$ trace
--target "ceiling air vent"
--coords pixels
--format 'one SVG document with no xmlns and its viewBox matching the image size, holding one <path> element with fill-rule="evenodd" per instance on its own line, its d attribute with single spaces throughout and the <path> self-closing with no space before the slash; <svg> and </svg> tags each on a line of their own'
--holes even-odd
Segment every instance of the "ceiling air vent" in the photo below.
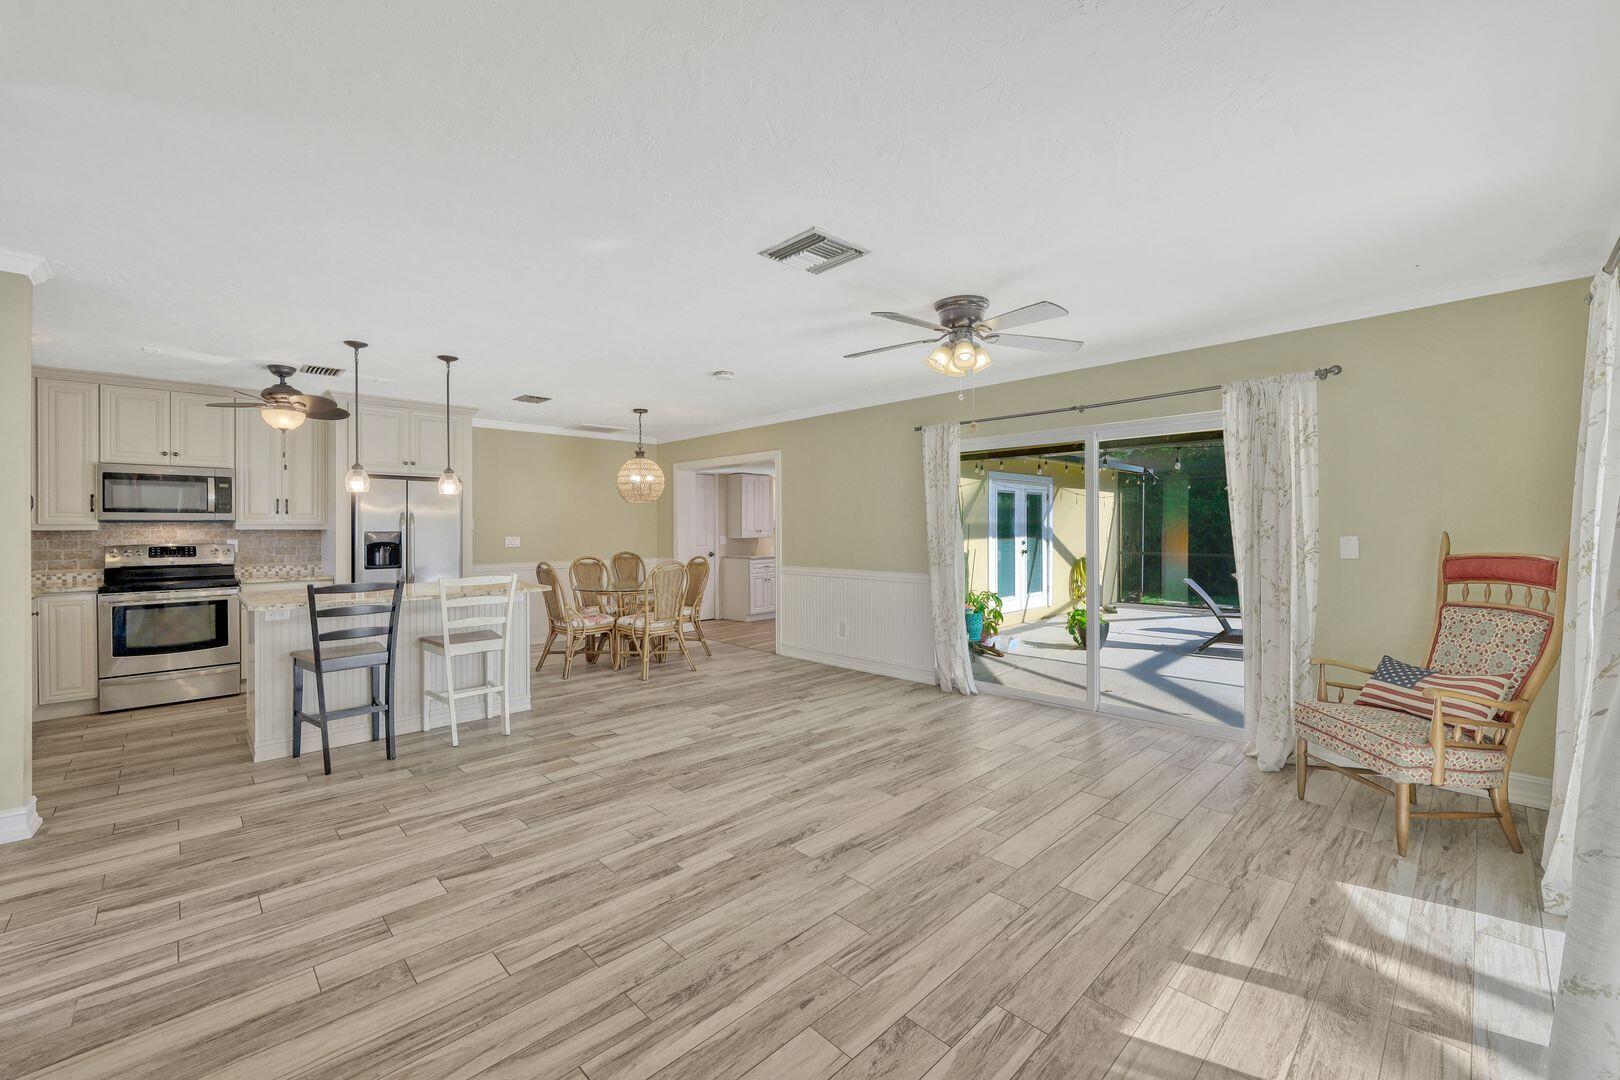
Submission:
<svg viewBox="0 0 1620 1080">
<path fill-rule="evenodd" d="M 580 423 L 569 426 L 568 430 L 604 434 L 621 432 L 626 430 L 624 427 L 590 423 Z"/>
<path fill-rule="evenodd" d="M 852 261 L 869 253 L 865 250 L 831 236 L 813 227 L 759 253 L 774 261 L 817 274 Z"/>
<path fill-rule="evenodd" d="M 319 365 L 306 364 L 299 368 L 299 373 L 308 375 L 324 377 L 336 377 L 345 374 L 345 369 Z"/>
<path fill-rule="evenodd" d="M 515 397 L 513 400 L 520 403 L 531 404 L 544 404 L 552 399 L 549 397 L 531 394 L 522 394 Z"/>
</svg>

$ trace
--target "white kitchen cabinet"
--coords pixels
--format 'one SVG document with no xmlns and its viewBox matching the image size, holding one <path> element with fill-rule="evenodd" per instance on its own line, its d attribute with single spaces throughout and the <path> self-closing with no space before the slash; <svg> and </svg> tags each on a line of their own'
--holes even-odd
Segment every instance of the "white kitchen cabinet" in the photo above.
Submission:
<svg viewBox="0 0 1620 1080">
<path fill-rule="evenodd" d="M 235 434 L 236 422 L 233 413 L 244 414 L 253 418 L 266 428 L 257 411 L 211 408 L 208 403 L 224 400 L 216 395 L 175 392 L 170 397 L 170 464 L 229 469 L 236 465 Z"/>
<path fill-rule="evenodd" d="M 36 380 L 34 526 L 40 529 L 93 529 L 98 527 L 95 509 L 96 467 L 99 460 L 99 395 L 96 383 L 42 378 Z"/>
<path fill-rule="evenodd" d="M 447 438 L 445 415 L 435 412 L 413 411 L 410 418 L 409 467 L 415 470 L 437 475 L 444 470 Z"/>
<path fill-rule="evenodd" d="M 36 703 L 42 705 L 95 698 L 98 694 L 97 598 L 95 593 L 57 593 L 38 596 L 34 599 Z"/>
<path fill-rule="evenodd" d="M 729 620 L 749 621 L 772 617 L 775 612 L 775 563 L 773 557 L 745 557 L 729 556 L 721 559 L 720 580 L 720 617 Z"/>
<path fill-rule="evenodd" d="M 103 460 L 120 464 L 170 465 L 169 444 L 171 436 L 170 391 L 146 387 L 133 387 L 103 384 L 100 388 L 100 443 Z"/>
<path fill-rule="evenodd" d="M 207 408 L 207 402 L 220 399 L 214 396 L 155 388 L 101 384 L 100 389 L 100 454 L 104 462 L 131 465 L 195 466 L 199 468 L 233 468 L 236 463 L 233 410 Z"/>
<path fill-rule="evenodd" d="M 359 416 L 360 441 L 359 445 L 360 461 L 368 471 L 387 472 L 401 471 L 410 468 L 410 413 L 405 409 L 394 406 L 363 404 Z"/>
<path fill-rule="evenodd" d="M 241 529 L 316 529 L 326 527 L 331 500 L 327 496 L 332 466 L 329 458 L 332 423 L 310 420 L 291 432 L 281 433 L 264 424 L 256 411 L 237 410 L 236 435 L 240 453 L 236 475 L 236 526 Z"/>
<path fill-rule="evenodd" d="M 727 535 L 731 538 L 762 538 L 774 535 L 774 518 L 773 477 L 768 475 L 738 473 L 727 476 Z"/>
</svg>

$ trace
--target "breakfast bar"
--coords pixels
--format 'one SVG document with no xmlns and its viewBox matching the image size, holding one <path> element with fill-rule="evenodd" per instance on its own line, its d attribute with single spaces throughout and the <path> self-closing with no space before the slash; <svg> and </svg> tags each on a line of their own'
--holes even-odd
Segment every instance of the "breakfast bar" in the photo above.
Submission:
<svg viewBox="0 0 1620 1080">
<path fill-rule="evenodd" d="M 260 589 L 242 596 L 243 626 L 242 662 L 252 759 L 257 762 L 292 756 L 292 652 L 312 646 L 307 592 L 303 587 Z M 422 730 L 423 639 L 442 632 L 438 583 L 409 583 L 402 597 L 394 678 L 395 728 L 398 735 Z M 529 596 L 543 587 L 519 582 L 514 602 L 505 677 L 512 713 L 530 709 Z M 334 711 L 368 702 L 370 695 L 367 673 L 356 669 L 327 676 L 328 705 Z M 331 740 L 333 747 L 371 740 L 370 721 L 363 715 L 332 721 Z M 483 658 L 465 655 L 454 660 L 457 685 L 471 684 L 481 678 Z M 486 703 L 480 698 L 457 706 L 461 722 L 475 732 L 486 715 Z M 487 607 L 460 608 L 457 617 L 476 613 L 499 615 L 504 601 L 504 589 Z M 363 617 L 323 624 L 323 629 L 366 623 Z M 436 729 L 448 722 L 435 703 L 431 726 Z M 434 672 L 428 685 L 442 687 L 442 676 Z M 380 587 L 374 598 L 386 602 L 388 590 Z"/>
</svg>

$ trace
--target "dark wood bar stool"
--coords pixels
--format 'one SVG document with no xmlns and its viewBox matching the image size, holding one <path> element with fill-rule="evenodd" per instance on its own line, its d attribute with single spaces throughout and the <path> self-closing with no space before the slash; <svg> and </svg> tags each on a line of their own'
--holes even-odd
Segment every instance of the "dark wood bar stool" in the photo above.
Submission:
<svg viewBox="0 0 1620 1080">
<path fill-rule="evenodd" d="M 333 721 L 356 715 L 370 714 L 374 743 L 386 728 L 386 751 L 388 759 L 395 759 L 394 686 L 394 664 L 403 581 L 392 585 L 390 603 L 362 602 L 317 607 L 320 598 L 387 591 L 389 587 L 370 582 L 307 587 L 312 649 L 293 651 L 293 758 L 301 757 L 302 728 L 307 722 L 320 728 L 325 774 L 331 775 L 329 724 Z M 370 670 L 370 703 L 332 711 L 328 711 L 325 678 L 330 673 L 365 668 Z M 386 624 L 350 626 L 321 631 L 321 621 L 384 614 L 389 616 Z M 319 715 L 303 712 L 303 671 L 315 674 Z M 327 646 L 330 641 L 351 641 L 355 644 Z"/>
</svg>

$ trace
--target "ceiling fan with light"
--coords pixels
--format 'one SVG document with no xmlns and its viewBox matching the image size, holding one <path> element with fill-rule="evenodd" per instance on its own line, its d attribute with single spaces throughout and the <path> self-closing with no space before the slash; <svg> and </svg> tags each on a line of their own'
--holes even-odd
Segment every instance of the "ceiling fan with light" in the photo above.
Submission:
<svg viewBox="0 0 1620 1080">
<path fill-rule="evenodd" d="M 257 400 L 236 400 L 224 402 L 210 402 L 208 407 L 225 408 L 256 408 L 261 410 L 261 417 L 270 427 L 284 431 L 294 430 L 308 420 L 336 421 L 348 418 L 350 414 L 329 396 L 302 394 L 287 382 L 287 377 L 295 373 L 297 368 L 282 364 L 271 364 L 266 367 L 279 381 L 260 391 Z"/>
<path fill-rule="evenodd" d="M 986 318 L 990 302 L 981 295 L 964 294 L 946 297 L 935 302 L 936 320 L 932 322 L 895 312 L 883 311 L 871 312 L 874 316 L 923 328 L 934 332 L 939 336 L 847 354 L 845 359 L 854 359 L 897 349 L 936 345 L 926 361 L 933 370 L 952 377 L 963 377 L 981 371 L 992 363 L 986 345 L 1000 344 L 1037 351 L 1057 353 L 1078 351 L 1084 343 L 1078 340 L 1005 333 L 1008 329 L 1070 314 L 1066 308 L 1049 301 L 1041 301 Z"/>
</svg>

